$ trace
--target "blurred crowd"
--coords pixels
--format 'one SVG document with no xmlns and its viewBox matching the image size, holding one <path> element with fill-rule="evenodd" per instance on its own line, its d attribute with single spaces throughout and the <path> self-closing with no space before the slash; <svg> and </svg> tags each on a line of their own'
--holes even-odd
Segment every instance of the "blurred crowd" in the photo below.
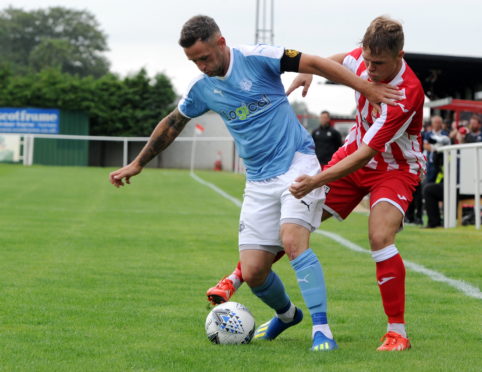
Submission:
<svg viewBox="0 0 482 372">
<path fill-rule="evenodd" d="M 450 128 L 447 128 L 452 145 L 453 144 L 469 143 L 482 142 L 482 134 L 481 130 L 482 122 L 481 124 L 482 118 L 478 115 L 473 114 L 469 120 L 463 120 L 458 123 L 454 121 L 450 124 Z"/>
<path fill-rule="evenodd" d="M 426 228 L 434 228 L 442 226 L 441 210 L 443 201 L 443 152 L 439 151 L 440 147 L 452 144 L 458 144 L 482 142 L 482 119 L 479 115 L 473 114 L 467 119 L 458 121 L 444 120 L 438 115 L 432 116 L 430 122 L 426 123 L 422 134 L 424 153 L 427 159 L 427 172 L 425 178 L 420 185 L 414 192 L 414 198 L 412 203 L 407 211 L 405 218 L 405 223 L 423 225 L 423 213 L 425 209 L 427 216 Z"/>
<path fill-rule="evenodd" d="M 438 150 L 444 145 L 482 142 L 482 116 L 475 114 L 470 114 L 461 120 L 445 120 L 439 115 L 432 116 L 424 126 L 422 134 L 423 148 L 427 161 L 427 172 L 424 179 L 414 192 L 413 200 L 405 215 L 404 223 L 419 225 L 429 228 L 441 227 L 443 223 L 442 219 L 443 197 L 443 152 Z M 325 110 L 321 112 L 319 119 L 319 126 L 313 130 L 312 134 L 315 144 L 316 153 L 321 165 L 327 164 L 333 154 L 343 143 L 342 135 L 333 127 L 329 112 Z M 426 214 L 426 223 L 423 221 Z"/>
</svg>

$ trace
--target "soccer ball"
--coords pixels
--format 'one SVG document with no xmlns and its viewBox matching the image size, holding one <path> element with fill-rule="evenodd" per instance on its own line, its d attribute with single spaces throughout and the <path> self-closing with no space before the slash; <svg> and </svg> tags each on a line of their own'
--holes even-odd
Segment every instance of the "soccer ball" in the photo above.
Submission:
<svg viewBox="0 0 482 372">
<path fill-rule="evenodd" d="M 255 332 L 255 322 L 254 318 L 248 309 L 244 306 L 235 302 L 227 302 L 218 305 L 211 310 L 206 319 L 205 327 L 208 339 L 213 343 L 218 344 L 246 344 L 250 342 Z"/>
</svg>

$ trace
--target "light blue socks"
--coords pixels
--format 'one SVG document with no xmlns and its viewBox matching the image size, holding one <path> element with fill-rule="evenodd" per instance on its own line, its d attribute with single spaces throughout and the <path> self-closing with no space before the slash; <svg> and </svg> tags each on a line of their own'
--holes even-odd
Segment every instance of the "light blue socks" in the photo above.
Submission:
<svg viewBox="0 0 482 372">
<path fill-rule="evenodd" d="M 300 287 L 303 297 L 312 317 L 313 325 L 313 343 L 312 350 L 319 351 L 332 350 L 337 348 L 336 342 L 333 340 L 333 336 L 327 321 L 327 300 L 326 289 L 322 267 L 312 249 L 308 249 L 290 262 L 295 271 L 298 283 Z"/>
</svg>

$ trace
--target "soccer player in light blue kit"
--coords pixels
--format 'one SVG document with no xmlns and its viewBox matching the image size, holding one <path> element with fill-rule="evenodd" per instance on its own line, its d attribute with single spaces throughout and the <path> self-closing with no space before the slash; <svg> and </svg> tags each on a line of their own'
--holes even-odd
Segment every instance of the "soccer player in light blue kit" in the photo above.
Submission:
<svg viewBox="0 0 482 372">
<path fill-rule="evenodd" d="M 237 149 L 245 164 L 247 179 L 239 226 L 239 247 L 243 276 L 254 294 L 274 310 L 276 315 L 268 322 L 257 329 L 255 338 L 272 340 L 286 329 L 300 322 L 303 317 L 303 312 L 292 303 L 280 279 L 271 269 L 274 257 L 282 248 L 286 252 L 295 271 L 302 294 L 313 321 L 313 350 L 330 350 L 338 348 L 328 325 L 326 291 L 322 268 L 316 256 L 309 247 L 310 233 L 320 225 L 324 195 L 323 189 L 315 190 L 298 201 L 287 189 L 300 174 L 315 175 L 321 171 L 315 153 L 311 136 L 299 123 L 286 97 L 280 76 L 285 71 L 312 73 L 349 86 L 369 97 L 371 101 L 391 103 L 397 95 L 391 88 L 372 84 L 359 78 L 338 64 L 322 58 L 287 49 L 265 45 L 235 48 L 228 47 L 215 21 L 208 16 L 195 16 L 184 24 L 179 42 L 189 60 L 193 61 L 203 74 L 194 80 L 174 111 L 160 121 L 146 145 L 130 164 L 110 174 L 111 183 L 118 187 L 128 183 L 131 177 L 140 173 L 144 166 L 172 142 L 190 119 L 212 110 L 221 116 L 234 139 Z"/>
</svg>

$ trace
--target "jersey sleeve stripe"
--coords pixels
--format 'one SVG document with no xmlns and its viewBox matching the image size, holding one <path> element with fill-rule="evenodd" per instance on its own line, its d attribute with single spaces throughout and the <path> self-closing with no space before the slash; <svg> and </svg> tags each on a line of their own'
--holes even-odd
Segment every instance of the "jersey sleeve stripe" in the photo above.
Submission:
<svg viewBox="0 0 482 372">
<path fill-rule="evenodd" d="M 184 112 L 181 107 L 181 106 L 183 102 L 184 98 L 182 99 L 181 99 L 177 107 L 178 111 L 185 117 L 189 119 L 192 119 L 192 117 L 191 117 Z"/>
<path fill-rule="evenodd" d="M 184 103 L 188 97 L 189 93 L 195 84 L 199 81 L 204 78 L 204 74 L 200 74 L 189 83 L 188 87 L 184 93 L 177 106 L 177 108 L 181 114 L 187 118 L 192 119 L 192 117 L 191 117 L 185 113 L 181 107 Z"/>
<path fill-rule="evenodd" d="M 415 116 L 417 112 L 415 110 L 406 121 L 399 129 L 392 138 L 387 143 L 387 145 L 394 142 L 402 136 L 412 122 L 413 117 Z"/>
<path fill-rule="evenodd" d="M 359 64 L 358 64 L 356 59 L 351 55 L 347 55 L 344 59 L 343 61 L 343 65 L 351 71 L 354 72 L 356 72 Z"/>
<path fill-rule="evenodd" d="M 241 45 L 236 48 L 245 56 L 260 56 L 277 59 L 281 58 L 284 52 L 284 48 L 263 44 L 259 44 L 255 45 Z"/>
</svg>

